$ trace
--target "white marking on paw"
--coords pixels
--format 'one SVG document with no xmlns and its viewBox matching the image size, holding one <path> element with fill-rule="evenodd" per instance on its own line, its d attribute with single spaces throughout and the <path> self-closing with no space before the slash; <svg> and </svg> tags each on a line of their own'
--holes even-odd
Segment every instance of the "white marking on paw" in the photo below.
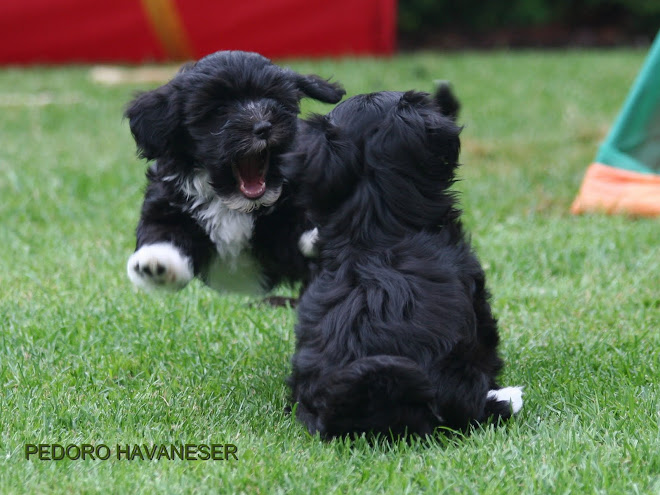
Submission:
<svg viewBox="0 0 660 495">
<path fill-rule="evenodd" d="M 523 396 L 522 387 L 507 387 L 496 390 L 490 390 L 487 394 L 488 399 L 494 399 L 497 401 L 505 401 L 510 403 L 514 414 L 518 413 L 521 409 L 523 405 L 522 394 Z"/>
<path fill-rule="evenodd" d="M 159 289 L 178 290 L 182 288 L 193 278 L 194 274 L 190 258 L 183 256 L 177 248 L 169 243 L 165 242 L 143 246 L 130 256 L 127 265 L 128 277 L 135 286 L 146 290 Z"/>
<path fill-rule="evenodd" d="M 318 228 L 314 228 L 303 233 L 300 238 L 298 244 L 299 248 L 303 255 L 309 258 L 317 257 L 318 253 L 316 246 L 318 239 Z"/>
</svg>

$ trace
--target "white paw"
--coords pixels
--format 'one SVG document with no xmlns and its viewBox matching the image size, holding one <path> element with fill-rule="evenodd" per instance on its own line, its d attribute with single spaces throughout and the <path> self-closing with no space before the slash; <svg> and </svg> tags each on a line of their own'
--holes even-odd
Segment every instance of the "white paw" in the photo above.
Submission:
<svg viewBox="0 0 660 495">
<path fill-rule="evenodd" d="M 317 257 L 318 253 L 316 248 L 316 244 L 318 240 L 318 228 L 314 228 L 303 233 L 300 238 L 298 244 L 299 248 L 303 255 L 309 258 Z"/>
<path fill-rule="evenodd" d="M 505 401 L 510 403 L 514 414 L 518 413 L 521 409 L 523 405 L 522 394 L 523 396 L 522 387 L 507 387 L 496 390 L 490 390 L 487 395 L 487 399 L 494 399 L 497 401 Z"/>
<path fill-rule="evenodd" d="M 130 256 L 127 265 L 128 277 L 135 286 L 146 290 L 159 289 L 179 290 L 192 280 L 194 274 L 190 258 L 183 256 L 178 249 L 171 244 L 166 242 L 143 246 Z"/>
</svg>

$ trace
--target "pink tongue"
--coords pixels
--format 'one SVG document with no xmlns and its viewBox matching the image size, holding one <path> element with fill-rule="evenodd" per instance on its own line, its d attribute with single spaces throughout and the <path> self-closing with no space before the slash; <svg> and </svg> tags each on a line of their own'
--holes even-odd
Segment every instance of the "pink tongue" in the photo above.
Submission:
<svg viewBox="0 0 660 495">
<path fill-rule="evenodd" d="M 251 199 L 256 199 L 262 196 L 265 192 L 266 188 L 265 183 L 261 182 L 253 183 L 246 183 L 241 181 L 239 188 L 242 193 L 247 197 Z"/>
<path fill-rule="evenodd" d="M 239 189 L 245 196 L 251 199 L 255 199 L 261 197 L 265 192 L 266 188 L 264 175 L 260 172 L 260 163 L 256 160 L 249 160 L 239 165 L 240 166 L 238 170 L 239 180 Z"/>
</svg>

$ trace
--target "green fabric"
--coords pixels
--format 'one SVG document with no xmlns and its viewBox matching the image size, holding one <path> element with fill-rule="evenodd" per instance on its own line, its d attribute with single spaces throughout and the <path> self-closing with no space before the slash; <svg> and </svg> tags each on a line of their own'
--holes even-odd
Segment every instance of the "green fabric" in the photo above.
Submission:
<svg viewBox="0 0 660 495">
<path fill-rule="evenodd" d="M 660 174 L 660 31 L 653 44 L 642 68 L 630 91 L 621 111 L 605 141 L 601 146 L 596 158 L 597 162 L 628 170 L 639 172 Z"/>
</svg>

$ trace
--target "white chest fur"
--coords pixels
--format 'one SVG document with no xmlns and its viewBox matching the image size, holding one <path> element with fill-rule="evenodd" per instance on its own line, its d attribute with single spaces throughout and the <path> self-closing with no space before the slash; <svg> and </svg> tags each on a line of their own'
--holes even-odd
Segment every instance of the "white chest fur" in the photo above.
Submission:
<svg viewBox="0 0 660 495">
<path fill-rule="evenodd" d="M 230 265 L 248 248 L 254 226 L 254 220 L 253 215 L 229 209 L 217 196 L 209 202 L 200 205 L 191 211 L 192 215 L 205 230 L 216 247 L 219 257 Z"/>
<path fill-rule="evenodd" d="M 255 292 L 261 288 L 259 266 L 249 252 L 254 226 L 254 217 L 251 213 L 230 209 L 215 192 L 208 182 L 208 173 L 200 172 L 192 178 L 181 181 L 181 188 L 189 201 L 187 210 L 206 232 L 216 248 L 217 258 L 212 261 L 205 279 L 206 284 L 219 291 Z"/>
</svg>

